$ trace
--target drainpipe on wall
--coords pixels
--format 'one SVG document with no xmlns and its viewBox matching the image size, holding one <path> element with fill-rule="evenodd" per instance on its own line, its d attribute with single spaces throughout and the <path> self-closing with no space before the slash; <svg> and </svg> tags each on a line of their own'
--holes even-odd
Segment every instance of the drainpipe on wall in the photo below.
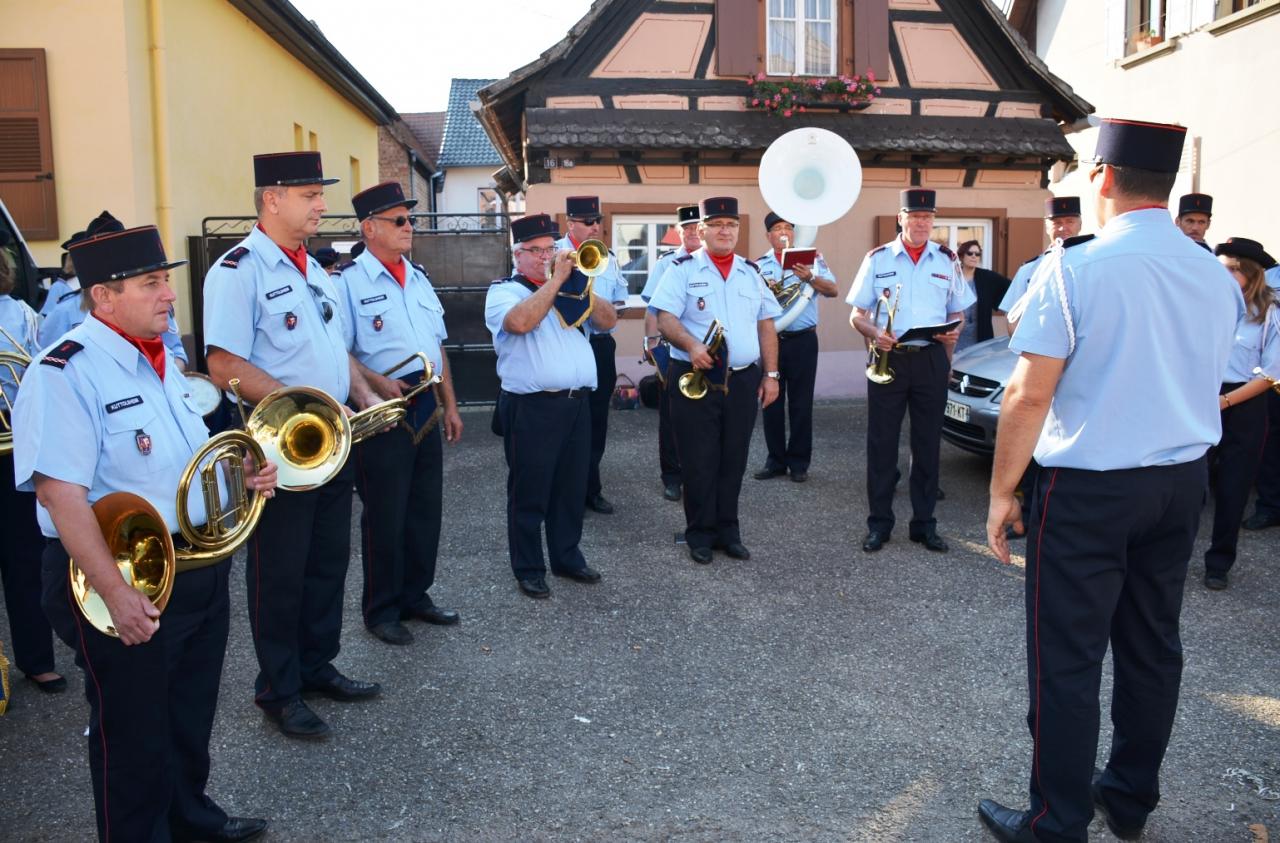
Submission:
<svg viewBox="0 0 1280 843">
<path fill-rule="evenodd" d="M 163 35 L 163 0 L 148 0 L 148 51 L 150 78 L 150 103 L 151 111 L 156 224 L 168 255 L 172 261 L 177 252 L 172 241 L 172 224 L 171 173 L 168 142 L 169 136 L 167 107 L 167 80 L 165 70 L 166 51 Z M 189 328 L 189 307 L 182 322 Z M 187 303 L 188 296 L 182 295 L 183 303 Z"/>
</svg>

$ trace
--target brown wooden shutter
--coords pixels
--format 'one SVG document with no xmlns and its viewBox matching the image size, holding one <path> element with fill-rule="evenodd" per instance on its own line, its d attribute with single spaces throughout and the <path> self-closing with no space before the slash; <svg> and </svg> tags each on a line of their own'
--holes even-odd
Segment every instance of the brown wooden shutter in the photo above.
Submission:
<svg viewBox="0 0 1280 843">
<path fill-rule="evenodd" d="M 26 240 L 59 239 L 53 175 L 53 158 L 45 57 L 44 49 L 0 49 L 0 195 Z"/>
<path fill-rule="evenodd" d="M 873 249 L 879 246 L 890 242 L 896 238 L 898 233 L 897 222 L 897 215 L 891 216 L 877 216 L 875 219 L 875 233 L 874 242 L 871 247 Z"/>
<path fill-rule="evenodd" d="M 764 66 L 759 51 L 762 16 L 761 0 L 715 0 L 717 75 L 722 76 L 751 76 Z"/>
<path fill-rule="evenodd" d="M 1045 247 L 1044 220 L 1040 218 L 1016 218 L 1012 217 L 1008 219 L 1008 230 L 1007 253 L 1002 273 L 1011 278 L 1018 268 L 1025 262 L 1043 251 Z M 995 267 L 996 271 L 1001 271 L 1000 267 Z"/>
<path fill-rule="evenodd" d="M 853 48 L 854 73 L 859 75 L 871 70 L 879 80 L 887 79 L 890 74 L 889 43 L 890 36 L 888 6 L 888 0 L 853 0 Z"/>
</svg>

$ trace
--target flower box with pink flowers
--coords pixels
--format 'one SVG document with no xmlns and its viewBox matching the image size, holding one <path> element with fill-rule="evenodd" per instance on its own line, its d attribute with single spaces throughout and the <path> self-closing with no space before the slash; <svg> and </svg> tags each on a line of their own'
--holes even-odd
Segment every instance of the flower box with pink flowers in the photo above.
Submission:
<svg viewBox="0 0 1280 843">
<path fill-rule="evenodd" d="M 770 77 L 762 73 L 751 78 L 749 83 L 751 90 L 747 98 L 748 107 L 755 110 L 764 110 L 786 118 L 810 111 L 835 111 L 846 112 L 866 109 L 880 92 L 874 74 L 869 69 L 865 75 L 822 77 Z"/>
</svg>

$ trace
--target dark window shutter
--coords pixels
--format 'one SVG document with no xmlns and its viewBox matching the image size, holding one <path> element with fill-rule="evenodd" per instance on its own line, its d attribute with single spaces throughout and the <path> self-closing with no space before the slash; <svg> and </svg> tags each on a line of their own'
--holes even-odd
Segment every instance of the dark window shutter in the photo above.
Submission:
<svg viewBox="0 0 1280 843">
<path fill-rule="evenodd" d="M 871 70 L 879 80 L 888 79 L 890 72 L 889 45 L 890 32 L 889 25 L 888 0 L 853 0 L 853 51 L 854 73 L 859 75 Z"/>
<path fill-rule="evenodd" d="M 761 0 L 715 0 L 715 5 L 717 74 L 721 76 L 749 76 L 759 71 L 763 65 L 762 58 L 759 54 L 759 35 L 762 24 Z"/>
<path fill-rule="evenodd" d="M 53 159 L 45 58 L 44 49 L 0 49 L 0 196 L 25 238 L 29 240 L 59 239 L 53 174 Z"/>
<path fill-rule="evenodd" d="M 891 215 L 889 216 L 877 216 L 875 219 L 875 232 L 874 243 L 870 246 L 873 249 L 879 246 L 890 242 L 896 238 L 898 233 L 897 215 Z"/>
</svg>

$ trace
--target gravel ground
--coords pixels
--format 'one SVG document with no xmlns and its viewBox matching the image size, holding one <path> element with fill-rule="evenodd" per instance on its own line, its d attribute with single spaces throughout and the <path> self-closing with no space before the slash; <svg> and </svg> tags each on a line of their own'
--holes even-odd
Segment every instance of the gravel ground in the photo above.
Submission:
<svg viewBox="0 0 1280 843">
<path fill-rule="evenodd" d="M 910 503 L 900 494 L 895 540 L 876 556 L 863 556 L 865 404 L 854 402 L 818 406 L 814 463 L 808 483 L 744 481 L 742 533 L 755 558 L 696 566 L 671 539 L 684 525 L 680 506 L 662 500 L 656 462 L 656 413 L 646 410 L 614 414 L 603 476 L 616 515 L 588 515 L 583 550 L 605 580 L 595 587 L 552 578 L 553 599 L 535 602 L 518 594 L 509 571 L 504 537 L 505 467 L 485 411 L 468 412 L 464 441 L 446 454 L 446 513 L 435 602 L 463 613 L 458 628 L 410 625 L 418 639 L 410 648 L 390 648 L 365 633 L 359 620 L 360 565 L 350 565 L 341 671 L 385 685 L 381 699 L 363 704 L 313 703 L 336 733 L 321 745 L 290 741 L 268 726 L 250 701 L 255 665 L 246 618 L 243 579 L 233 577 L 232 628 L 212 745 L 211 795 L 233 814 L 271 817 L 270 840 L 986 840 L 974 808 L 983 795 L 1023 806 L 1031 745 L 1026 732 L 1022 568 L 998 564 L 983 547 L 988 462 L 944 445 L 940 526 L 952 552 L 933 555 L 905 540 Z M 1280 666 L 1274 620 L 1280 600 L 1280 529 L 1244 534 L 1230 591 L 1207 593 L 1193 563 L 1183 612 L 1186 665 L 1178 722 L 1164 767 L 1163 802 L 1148 824 L 1145 841 L 1253 841 L 1252 823 L 1280 836 L 1280 805 L 1235 771 L 1248 771 L 1275 795 L 1280 788 Z M 92 836 L 93 810 L 82 732 L 87 711 L 81 674 L 60 644 L 59 665 L 70 676 L 71 692 L 47 699 L 15 677 L 16 702 L 0 721 L 0 839 L 83 840 Z M 749 472 L 764 463 L 758 423 Z M 1112 839 L 1095 818 L 1094 839 Z"/>
</svg>

